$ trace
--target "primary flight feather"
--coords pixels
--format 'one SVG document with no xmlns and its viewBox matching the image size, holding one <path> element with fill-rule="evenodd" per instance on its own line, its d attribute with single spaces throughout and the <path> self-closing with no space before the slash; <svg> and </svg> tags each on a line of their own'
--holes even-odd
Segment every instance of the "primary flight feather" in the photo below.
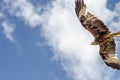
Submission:
<svg viewBox="0 0 120 80">
<path fill-rule="evenodd" d="M 111 67 L 116 69 L 120 69 L 120 61 L 115 54 L 116 54 L 116 45 L 114 39 L 114 37 L 120 37 L 120 31 L 115 33 L 111 33 L 111 32 L 103 22 L 92 14 L 88 12 L 86 12 L 86 7 L 87 9 L 86 5 L 83 0 L 76 0 L 75 3 L 75 8 L 76 14 L 79 20 L 85 29 L 86 29 L 93 35 L 95 39 L 94 40 L 91 44 L 94 45 L 98 45 L 100 46 L 100 50 L 99 51 L 100 55 L 105 63 L 107 65 Z"/>
</svg>

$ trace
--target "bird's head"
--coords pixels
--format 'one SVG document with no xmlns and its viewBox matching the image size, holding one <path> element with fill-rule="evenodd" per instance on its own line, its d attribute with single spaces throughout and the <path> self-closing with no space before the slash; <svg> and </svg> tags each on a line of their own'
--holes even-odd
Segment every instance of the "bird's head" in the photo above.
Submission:
<svg viewBox="0 0 120 80">
<path fill-rule="evenodd" d="M 93 43 L 92 41 L 90 45 L 99 45 L 99 43 L 94 41 Z"/>
</svg>

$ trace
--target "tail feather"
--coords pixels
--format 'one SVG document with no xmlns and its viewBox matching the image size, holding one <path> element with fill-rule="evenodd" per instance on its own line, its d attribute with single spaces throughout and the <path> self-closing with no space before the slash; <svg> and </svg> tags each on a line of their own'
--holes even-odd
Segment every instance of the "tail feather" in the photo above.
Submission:
<svg viewBox="0 0 120 80">
<path fill-rule="evenodd" d="M 113 37 L 120 37 L 120 31 L 117 32 L 112 34 Z"/>
<path fill-rule="evenodd" d="M 120 37 L 120 31 L 117 32 L 113 33 L 112 33 L 108 35 L 105 36 L 106 39 L 109 38 L 107 39 L 115 37 Z"/>
</svg>

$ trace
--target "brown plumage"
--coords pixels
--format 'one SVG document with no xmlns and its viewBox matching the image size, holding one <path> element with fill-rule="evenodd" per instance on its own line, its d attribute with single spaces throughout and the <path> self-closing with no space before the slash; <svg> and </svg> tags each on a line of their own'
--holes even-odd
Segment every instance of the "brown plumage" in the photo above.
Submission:
<svg viewBox="0 0 120 80">
<path fill-rule="evenodd" d="M 90 44 L 95 45 L 99 45 L 100 47 L 100 52 L 99 50 L 100 55 L 105 63 L 107 65 L 111 67 L 116 69 L 120 69 L 120 60 L 116 57 L 115 53 L 116 55 L 116 45 L 114 39 L 114 37 L 120 37 L 120 31 L 115 33 L 111 33 L 111 32 L 103 22 L 99 19 L 90 13 L 88 11 L 86 14 L 85 10 L 86 12 L 86 5 L 85 5 L 83 0 L 76 0 L 75 3 L 76 8 L 75 6 L 75 8 L 76 14 L 79 20 L 85 29 L 86 29 L 93 35 L 95 39 L 93 40 L 95 41 Z"/>
</svg>

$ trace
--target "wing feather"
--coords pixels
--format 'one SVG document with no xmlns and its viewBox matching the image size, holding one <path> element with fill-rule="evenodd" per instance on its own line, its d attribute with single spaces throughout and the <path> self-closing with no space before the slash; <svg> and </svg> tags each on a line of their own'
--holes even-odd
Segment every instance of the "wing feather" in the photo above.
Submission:
<svg viewBox="0 0 120 80">
<path fill-rule="evenodd" d="M 79 19 L 84 28 L 86 29 L 91 33 L 93 33 L 91 34 L 95 37 L 95 41 L 97 42 L 101 42 L 102 41 L 104 36 L 109 34 L 110 32 L 106 25 L 99 19 L 90 13 L 88 11 L 85 15 L 85 13 L 83 14 L 79 14 L 83 12 L 84 12 L 83 9 L 84 8 L 87 6 L 85 5 L 83 0 L 76 0 L 75 2 L 76 6 L 75 9 L 77 16 Z"/>
<path fill-rule="evenodd" d="M 104 61 L 106 65 L 111 66 L 111 67 L 116 69 L 120 69 L 120 62 L 118 58 L 117 58 L 115 54 L 116 54 L 116 47 L 114 39 L 112 38 L 113 39 L 109 39 L 104 42 L 101 44 L 100 45 L 100 52 L 99 50 L 100 55 Z"/>
</svg>

